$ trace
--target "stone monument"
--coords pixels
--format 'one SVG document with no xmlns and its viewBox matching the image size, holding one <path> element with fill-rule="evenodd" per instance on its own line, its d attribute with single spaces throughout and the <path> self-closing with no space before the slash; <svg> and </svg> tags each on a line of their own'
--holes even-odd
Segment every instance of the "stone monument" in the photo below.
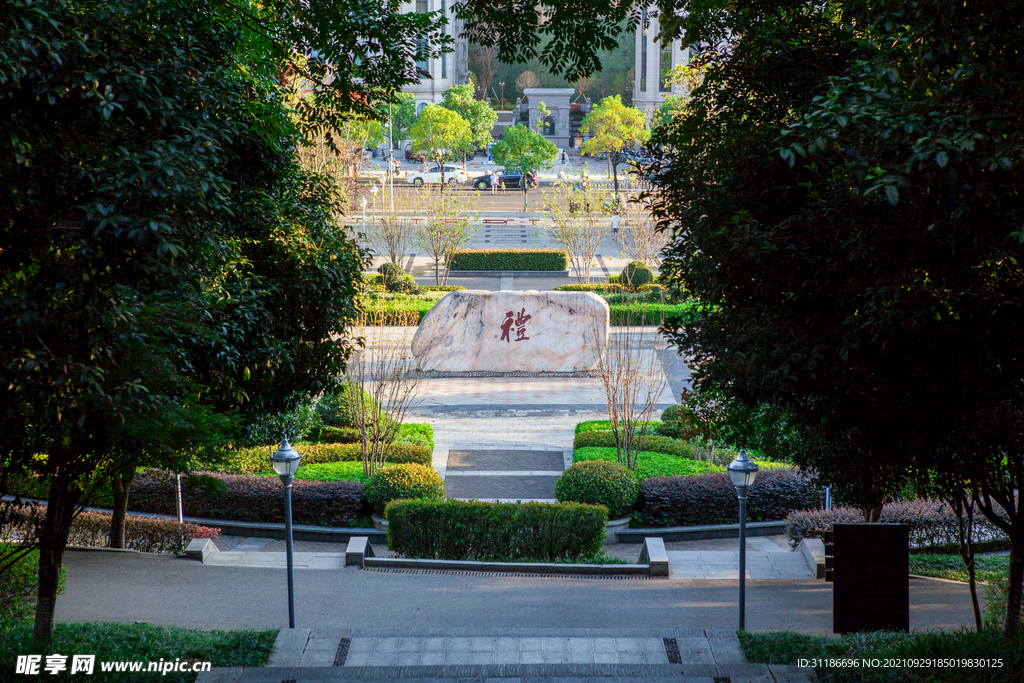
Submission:
<svg viewBox="0 0 1024 683">
<path fill-rule="evenodd" d="M 412 352 L 422 370 L 454 372 L 567 372 L 587 370 L 594 367 L 607 345 L 609 307 L 603 299 L 591 292 L 519 291 L 498 291 L 467 290 L 451 292 L 429 311 L 420 324 L 412 343 Z"/>
</svg>

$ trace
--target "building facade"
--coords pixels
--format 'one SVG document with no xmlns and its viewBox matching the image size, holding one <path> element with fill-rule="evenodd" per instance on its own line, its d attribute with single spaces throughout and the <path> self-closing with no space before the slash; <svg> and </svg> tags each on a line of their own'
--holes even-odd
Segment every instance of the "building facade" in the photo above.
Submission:
<svg viewBox="0 0 1024 683">
<path fill-rule="evenodd" d="M 642 19 L 636 30 L 635 73 L 633 99 L 633 106 L 649 115 L 659 108 L 667 95 L 680 95 L 685 93 L 679 84 L 673 86 L 668 83 L 668 79 L 674 67 L 689 64 L 691 53 L 690 49 L 682 46 L 678 40 L 664 46 L 655 41 L 660 28 L 657 16 L 650 16 L 645 8 L 642 15 Z"/>
<path fill-rule="evenodd" d="M 443 91 L 452 85 L 469 83 L 469 58 L 468 41 L 463 35 L 462 21 L 456 18 L 452 6 L 456 0 L 411 0 L 402 3 L 400 11 L 404 13 L 415 12 L 424 13 L 441 11 L 448 20 L 447 33 L 454 38 L 454 52 L 421 62 L 417 65 L 429 73 L 431 78 L 424 78 L 417 84 L 405 86 L 402 90 L 414 95 L 418 112 L 429 104 L 438 104 L 443 100 Z"/>
</svg>

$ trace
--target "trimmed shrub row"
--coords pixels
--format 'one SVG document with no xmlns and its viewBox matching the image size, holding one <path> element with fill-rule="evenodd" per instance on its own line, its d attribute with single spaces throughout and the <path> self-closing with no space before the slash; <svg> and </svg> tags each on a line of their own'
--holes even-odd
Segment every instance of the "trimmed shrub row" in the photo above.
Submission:
<svg viewBox="0 0 1024 683">
<path fill-rule="evenodd" d="M 640 436 L 638 446 L 641 450 L 667 454 L 689 459 L 693 459 L 695 453 L 694 448 L 691 444 L 675 440 L 668 437 L 648 434 Z M 573 446 L 574 450 L 590 447 L 617 447 L 614 432 L 607 430 L 578 432 L 575 437 Z"/>
<path fill-rule="evenodd" d="M 241 474 L 200 473 L 181 478 L 184 515 L 211 519 L 254 522 L 279 522 L 284 519 L 284 494 L 279 478 Z M 292 497 L 293 517 L 295 524 L 344 527 L 350 526 L 366 513 L 364 505 L 364 485 L 349 481 L 329 482 L 294 480 Z M 155 470 L 146 470 L 136 475 L 130 506 L 137 511 L 168 514 L 176 514 L 175 478 Z"/>
<path fill-rule="evenodd" d="M 574 561 L 599 553 L 604 536 L 607 511 L 604 507 L 572 503 L 494 503 L 452 500 L 423 500 L 419 501 L 394 501 L 386 509 L 389 547 L 400 556 L 433 559 L 491 561 L 534 561 L 543 562 Z"/>
<path fill-rule="evenodd" d="M 301 465 L 339 462 L 358 461 L 362 459 L 361 443 L 319 443 L 317 444 L 295 444 L 296 450 L 302 454 Z M 264 446 L 234 450 L 227 460 L 216 468 L 220 471 L 247 474 L 257 474 L 271 471 L 269 456 L 277 446 Z M 432 448 L 426 446 L 410 444 L 394 444 L 388 454 L 387 463 L 394 464 L 416 463 L 430 466 L 432 462 Z"/>
<path fill-rule="evenodd" d="M 554 288 L 554 291 L 576 291 L 599 292 L 621 292 L 625 291 L 621 285 L 614 283 L 592 283 L 590 284 L 575 284 L 561 285 Z"/>
<path fill-rule="evenodd" d="M 635 477 L 640 481 L 656 477 L 688 476 L 725 471 L 722 466 L 702 461 L 689 459 L 667 454 L 648 451 L 641 451 L 636 454 Z M 575 462 L 603 461 L 610 462 L 618 462 L 618 456 L 615 447 L 598 447 L 575 450 L 573 457 Z"/>
<path fill-rule="evenodd" d="M 550 249 L 480 249 L 478 250 L 457 250 L 451 262 L 449 270 L 514 270 L 537 271 L 563 271 L 568 269 L 568 256 L 564 250 Z"/>
<path fill-rule="evenodd" d="M 642 527 L 665 527 L 736 523 L 738 513 L 738 503 L 736 489 L 725 472 L 691 476 L 647 479 L 640 484 L 639 508 Z M 783 520 L 793 511 L 821 507 L 824 502 L 824 489 L 811 481 L 809 477 L 792 468 L 760 470 L 755 484 L 750 491 L 747 505 L 748 521 L 768 521 Z"/>
<path fill-rule="evenodd" d="M 947 503 L 937 500 L 916 499 L 918 500 L 892 502 L 883 506 L 879 522 L 905 524 L 910 525 L 910 543 L 912 547 L 942 549 L 959 548 L 959 528 L 956 514 Z M 825 532 L 830 531 L 834 523 L 855 523 L 864 522 L 861 510 L 851 507 L 834 507 L 830 511 L 815 509 L 791 512 L 786 518 L 786 534 L 794 548 L 804 538 L 821 538 Z M 1005 539 L 1006 535 L 978 512 L 974 518 L 973 536 L 977 544 Z"/>
<path fill-rule="evenodd" d="M 191 523 L 179 523 L 174 519 L 158 519 L 128 515 L 125 520 L 125 548 L 152 553 L 182 554 L 191 538 L 218 538 L 220 530 Z M 72 546 L 93 547 L 108 547 L 112 516 L 108 514 L 85 511 L 77 515 L 72 522 L 67 544 Z M 31 523 L 26 514 L 22 524 L 15 524 L 2 530 L 0 536 L 7 537 Z M 41 519 L 45 506 L 29 506 L 35 509 Z"/>
</svg>

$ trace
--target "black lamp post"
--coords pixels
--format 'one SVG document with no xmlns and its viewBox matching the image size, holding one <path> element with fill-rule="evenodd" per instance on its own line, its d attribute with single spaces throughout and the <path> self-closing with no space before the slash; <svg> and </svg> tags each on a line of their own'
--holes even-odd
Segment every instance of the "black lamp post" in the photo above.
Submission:
<svg viewBox="0 0 1024 683">
<path fill-rule="evenodd" d="M 739 567 L 739 630 L 745 630 L 745 541 L 746 505 L 749 488 L 753 485 L 757 475 L 758 467 L 755 463 L 747 458 L 745 451 L 741 448 L 738 457 L 728 465 L 727 470 L 732 481 L 737 490 L 739 502 L 739 540 L 740 544 Z"/>
<path fill-rule="evenodd" d="M 294 575 L 291 497 L 293 479 L 299 467 L 301 455 L 293 449 L 285 436 L 277 451 L 270 456 L 274 470 L 280 477 L 284 486 L 285 494 L 286 542 L 288 599 L 289 603 L 289 628 L 295 629 Z"/>
</svg>

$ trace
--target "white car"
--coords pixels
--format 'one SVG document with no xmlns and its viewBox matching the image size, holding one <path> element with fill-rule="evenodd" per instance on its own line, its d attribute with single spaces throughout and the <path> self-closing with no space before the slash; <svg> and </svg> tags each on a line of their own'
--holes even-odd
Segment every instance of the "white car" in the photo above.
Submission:
<svg viewBox="0 0 1024 683">
<path fill-rule="evenodd" d="M 411 183 L 417 186 L 421 186 L 425 184 L 437 184 L 442 182 L 442 175 L 440 167 L 435 167 L 425 172 L 421 171 L 409 171 L 407 177 L 407 182 Z M 446 165 L 444 168 L 444 182 L 450 185 L 465 184 L 468 180 L 468 175 L 463 169 L 453 165 Z"/>
</svg>

